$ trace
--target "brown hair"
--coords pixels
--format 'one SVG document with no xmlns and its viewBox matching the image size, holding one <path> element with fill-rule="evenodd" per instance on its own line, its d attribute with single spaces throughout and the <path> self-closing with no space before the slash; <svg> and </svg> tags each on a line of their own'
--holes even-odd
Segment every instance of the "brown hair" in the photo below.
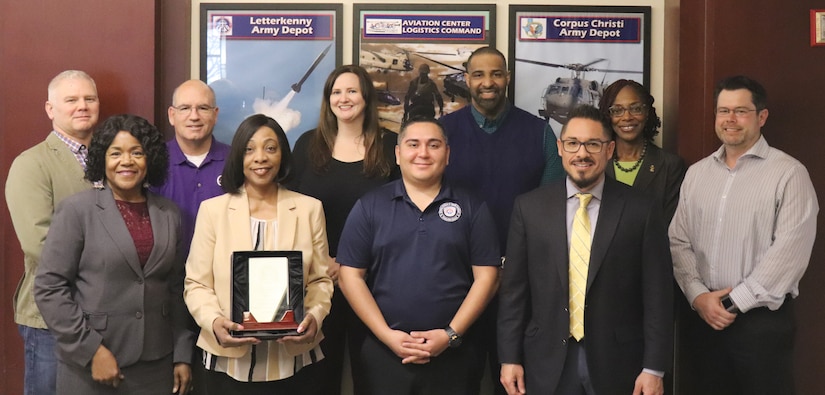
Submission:
<svg viewBox="0 0 825 395">
<path fill-rule="evenodd" d="M 363 168 L 363 173 L 369 177 L 381 176 L 385 177 L 389 175 L 391 167 L 383 151 L 382 137 L 382 130 L 379 126 L 377 107 L 377 93 L 372 81 L 365 69 L 356 65 L 345 65 L 337 68 L 330 74 L 324 85 L 322 101 L 318 127 L 314 130 L 309 145 L 309 156 L 311 164 L 316 172 L 325 172 L 332 157 L 332 151 L 338 130 L 337 118 L 332 111 L 329 101 L 333 86 L 338 77 L 346 73 L 356 74 L 360 82 L 360 88 L 365 102 L 364 117 L 362 131 L 364 138 L 365 154 Z"/>
</svg>

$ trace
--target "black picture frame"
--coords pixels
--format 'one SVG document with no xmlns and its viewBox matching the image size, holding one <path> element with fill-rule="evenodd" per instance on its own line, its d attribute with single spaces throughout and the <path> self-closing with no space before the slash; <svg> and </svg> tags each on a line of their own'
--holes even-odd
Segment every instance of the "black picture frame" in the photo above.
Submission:
<svg viewBox="0 0 825 395">
<path fill-rule="evenodd" d="M 435 84 L 437 92 L 443 101 L 440 113 L 436 108 L 438 104 L 431 100 L 435 117 L 455 111 L 469 103 L 469 90 L 464 79 L 464 64 L 472 51 L 482 46 L 495 46 L 496 4 L 462 4 L 459 8 L 454 4 L 365 4 L 355 3 L 353 7 L 353 54 L 352 62 L 366 68 L 378 90 L 380 123 L 383 128 L 397 132 L 403 120 L 409 116 L 413 104 L 411 83 L 420 75 L 422 65 L 427 65 L 429 77 Z"/>
<path fill-rule="evenodd" d="M 319 109 L 323 94 L 323 85 L 328 75 L 343 62 L 343 4 L 238 3 L 214 2 L 199 4 L 199 77 L 213 88 L 220 111 L 213 133 L 219 141 L 230 144 L 237 126 L 249 115 L 260 113 L 273 117 L 286 132 L 290 144 L 294 145 L 300 135 L 317 126 L 320 113 Z"/>
<path fill-rule="evenodd" d="M 510 5 L 509 10 L 510 35 L 509 39 L 510 99 L 515 105 L 547 120 L 557 134 L 566 121 L 566 110 L 584 102 L 597 106 L 604 88 L 617 79 L 624 78 L 634 80 L 650 89 L 651 28 L 651 6 L 618 6 Z"/>
<path fill-rule="evenodd" d="M 232 321 L 243 325 L 244 329 L 230 332 L 233 337 L 254 337 L 262 340 L 275 339 L 285 336 L 298 335 L 297 329 L 304 317 L 304 294 L 303 259 L 301 251 L 235 251 L 232 255 L 232 291 L 230 300 Z M 272 298 L 276 319 L 258 321 L 263 315 L 256 316 L 251 312 L 254 308 L 251 295 L 255 292 L 251 289 L 256 286 L 265 293 L 287 294 L 285 306 L 278 300 Z M 271 270 L 264 272 L 275 275 L 272 277 L 260 276 L 260 272 L 255 272 L 254 266 L 260 264 L 266 265 L 271 269 L 286 259 L 286 267 L 276 273 Z M 275 284 L 284 284 L 283 290 L 273 288 Z M 288 277 L 285 283 L 283 278 L 277 278 L 285 273 Z"/>
</svg>

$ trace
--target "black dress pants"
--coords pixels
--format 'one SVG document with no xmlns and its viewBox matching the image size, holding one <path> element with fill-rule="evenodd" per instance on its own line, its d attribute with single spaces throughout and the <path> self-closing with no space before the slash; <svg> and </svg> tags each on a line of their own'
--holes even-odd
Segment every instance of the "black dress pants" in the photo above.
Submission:
<svg viewBox="0 0 825 395">
<path fill-rule="evenodd" d="M 792 365 L 795 328 L 792 298 L 787 298 L 780 310 L 772 311 L 764 307 L 738 314 L 733 324 L 721 331 L 714 330 L 693 311 L 689 311 L 684 318 L 684 332 L 681 338 L 679 383 L 680 393 L 692 394 L 745 395 L 781 395 L 794 393 L 793 369 Z"/>
</svg>

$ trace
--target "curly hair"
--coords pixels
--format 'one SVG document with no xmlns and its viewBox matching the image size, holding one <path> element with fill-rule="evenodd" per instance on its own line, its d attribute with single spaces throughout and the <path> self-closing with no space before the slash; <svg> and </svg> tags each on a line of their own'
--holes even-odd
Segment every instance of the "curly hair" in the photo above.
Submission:
<svg viewBox="0 0 825 395">
<path fill-rule="evenodd" d="M 162 186 L 166 180 L 169 160 L 168 150 L 161 132 L 147 120 L 138 116 L 127 114 L 112 115 L 102 123 L 93 135 L 88 151 L 86 163 L 85 178 L 91 182 L 104 181 L 106 174 L 106 152 L 119 132 L 126 131 L 138 140 L 143 148 L 147 164 L 147 173 L 144 181 L 153 186 Z"/>
<path fill-rule="evenodd" d="M 244 159 L 248 142 L 261 127 L 268 127 L 274 131 L 277 137 L 281 156 L 280 167 L 274 183 L 287 183 L 291 177 L 292 157 L 289 142 L 283 129 L 274 119 L 262 114 L 255 114 L 246 118 L 238 127 L 233 138 L 229 154 L 222 175 L 222 187 L 225 192 L 232 194 L 238 194 L 245 181 L 244 170 Z"/>
<path fill-rule="evenodd" d="M 363 173 L 369 177 L 381 176 L 385 177 L 390 174 L 391 166 L 384 154 L 382 140 L 384 134 L 379 125 L 377 105 L 377 92 L 367 71 L 362 67 L 355 65 L 344 65 L 337 68 L 329 75 L 324 85 L 322 101 L 318 127 L 314 130 L 309 146 L 309 157 L 315 171 L 319 173 L 326 171 L 331 160 L 334 143 L 338 130 L 337 118 L 333 112 L 330 103 L 330 98 L 334 84 L 341 75 L 347 73 L 355 74 L 359 78 L 360 87 L 365 104 L 362 131 L 364 138 L 365 154 L 363 168 Z"/>
<path fill-rule="evenodd" d="M 661 125 L 661 120 L 657 113 L 653 104 L 655 99 L 644 86 L 633 80 L 621 79 L 609 85 L 604 91 L 599 103 L 599 108 L 603 115 L 608 119 L 612 119 L 609 113 L 609 109 L 614 103 L 620 91 L 626 87 L 630 87 L 636 93 L 639 98 L 649 109 L 643 131 L 643 136 L 647 141 L 652 141 L 659 132 L 658 130 Z"/>
</svg>

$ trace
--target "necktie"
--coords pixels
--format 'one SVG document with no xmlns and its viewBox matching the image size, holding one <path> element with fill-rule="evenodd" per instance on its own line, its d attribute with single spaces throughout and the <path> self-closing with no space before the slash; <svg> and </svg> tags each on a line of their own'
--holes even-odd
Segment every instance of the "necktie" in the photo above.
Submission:
<svg viewBox="0 0 825 395">
<path fill-rule="evenodd" d="M 584 312 L 586 287 L 591 245 L 590 224 L 587 207 L 593 195 L 580 193 L 576 195 L 580 201 L 580 206 L 576 212 L 572 227 L 572 232 L 570 246 L 569 271 L 569 295 L 570 333 L 577 341 L 584 337 Z"/>
</svg>

